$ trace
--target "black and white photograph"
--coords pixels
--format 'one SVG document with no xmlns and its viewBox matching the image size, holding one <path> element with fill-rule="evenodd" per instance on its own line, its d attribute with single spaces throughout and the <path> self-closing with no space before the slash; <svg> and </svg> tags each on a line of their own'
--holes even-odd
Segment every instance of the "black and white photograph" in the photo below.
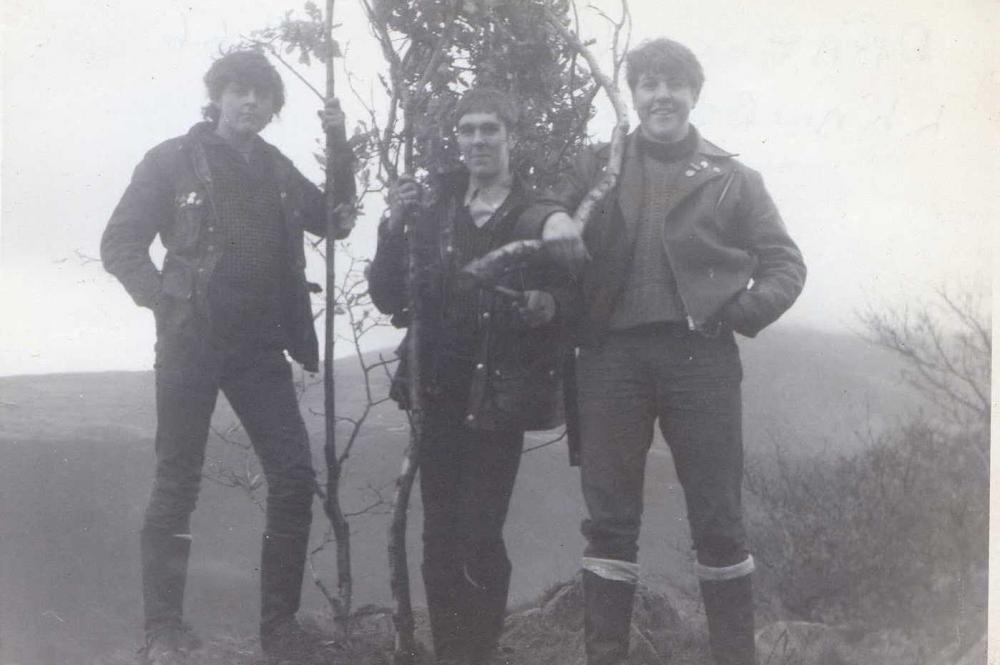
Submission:
<svg viewBox="0 0 1000 665">
<path fill-rule="evenodd" d="M 1000 661 L 991 529 L 992 304 L 1000 194 L 1000 5 L 990 0 L 871 2 L 576 0 L 228 0 L 83 3 L 5 0 L 0 55 L 0 665 L 985 665 Z"/>
</svg>

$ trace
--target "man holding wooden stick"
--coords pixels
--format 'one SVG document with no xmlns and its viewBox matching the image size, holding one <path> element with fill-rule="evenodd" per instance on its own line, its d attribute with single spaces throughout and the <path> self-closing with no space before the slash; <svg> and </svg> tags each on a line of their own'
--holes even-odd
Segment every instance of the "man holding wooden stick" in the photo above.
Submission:
<svg viewBox="0 0 1000 665">
<path fill-rule="evenodd" d="M 526 214 L 531 220 L 545 219 L 544 235 L 554 256 L 570 264 L 591 257 L 583 276 L 584 315 L 576 366 L 577 374 L 582 487 L 589 515 L 581 527 L 588 544 L 582 561 L 585 602 L 585 645 L 588 665 L 617 665 L 627 659 L 633 598 L 639 577 L 638 546 L 646 458 L 656 420 L 671 451 L 685 496 L 714 659 L 718 665 L 752 665 L 756 662 L 750 575 L 754 568 L 742 520 L 741 493 L 743 462 L 740 385 L 743 372 L 733 332 L 753 337 L 790 307 L 802 289 L 807 270 L 758 174 L 700 136 L 688 120 L 705 81 L 700 64 L 690 49 L 669 39 L 655 39 L 627 54 L 627 78 L 641 127 L 627 137 L 620 181 L 582 232 L 566 212 L 574 210 L 608 162 L 608 145 L 584 152 L 559 187 Z"/>
<path fill-rule="evenodd" d="M 565 325 L 576 309 L 574 292 L 565 274 L 546 265 L 513 270 L 495 288 L 465 290 L 459 286 L 459 272 L 467 263 L 516 239 L 540 237 L 541 225 L 522 225 L 519 217 L 530 201 L 528 188 L 510 171 L 510 155 L 517 115 L 510 96 L 497 90 L 478 88 L 465 93 L 456 110 L 457 143 L 465 167 L 432 181 L 433 200 L 409 175 L 401 178 L 389 190 L 390 214 L 380 227 L 378 248 L 369 276 L 372 301 L 399 326 L 411 326 L 411 298 L 419 298 L 419 394 L 424 415 L 417 459 L 424 513 L 423 575 L 437 663 L 472 665 L 501 661 L 496 654 L 506 606 L 511 569 L 502 532 L 522 452 L 525 430 L 549 429 L 562 423 L 561 364 L 566 342 Z M 404 341 L 391 395 L 406 407 L 411 377 L 408 339 Z M 406 226 L 415 233 L 415 255 L 407 258 Z M 408 262 L 415 262 L 416 284 L 407 284 Z"/>
<path fill-rule="evenodd" d="M 138 305 L 152 309 L 156 322 L 156 477 L 141 534 L 142 570 L 146 641 L 140 655 L 149 665 L 177 665 L 200 643 L 182 619 L 183 597 L 191 545 L 190 516 L 197 500 L 209 427 L 219 390 L 223 391 L 243 425 L 261 462 L 269 486 L 261 558 L 261 647 L 270 659 L 305 662 L 318 643 L 296 622 L 311 524 L 311 506 L 316 488 L 309 443 L 285 351 L 312 373 L 318 370 L 318 347 L 305 272 L 304 231 L 323 236 L 327 227 L 325 196 L 283 154 L 257 136 L 284 105 L 284 88 L 279 74 L 260 51 L 245 50 L 228 53 L 214 62 L 204 78 L 210 102 L 204 110 L 206 121 L 152 149 L 137 167 L 105 230 L 100 249 L 105 268 L 119 279 Z M 345 123 L 334 99 L 324 113 L 324 127 L 329 131 Z M 148 249 L 158 234 L 167 251 L 161 270 L 152 262 Z M 343 238 L 351 231 L 352 217 L 344 214 L 337 232 Z M 345 189 L 345 204 L 353 198 L 353 182 Z"/>
</svg>

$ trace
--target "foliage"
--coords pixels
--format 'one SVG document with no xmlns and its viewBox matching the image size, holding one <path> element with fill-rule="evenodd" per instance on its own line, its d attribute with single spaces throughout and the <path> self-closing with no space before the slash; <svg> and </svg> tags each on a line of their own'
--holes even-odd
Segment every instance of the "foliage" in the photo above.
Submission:
<svg viewBox="0 0 1000 665">
<path fill-rule="evenodd" d="M 747 485 L 760 509 L 753 515 L 754 551 L 761 564 L 762 585 L 795 619 L 930 632 L 949 642 L 961 623 L 976 625 L 985 606 L 984 588 L 977 586 L 977 575 L 985 569 L 987 553 L 988 477 L 973 449 L 980 443 L 972 434 L 945 434 L 919 419 L 870 443 L 860 454 L 835 460 L 816 458 L 794 460 L 782 454 L 773 469 L 751 468 Z"/>
<path fill-rule="evenodd" d="M 520 110 L 511 167 L 537 185 L 546 185 L 567 162 L 575 145 L 581 144 L 597 87 L 580 64 L 575 50 L 560 38 L 546 16 L 566 17 L 571 5 L 565 0 L 374 0 L 363 0 L 374 33 L 389 64 L 389 74 L 382 82 L 391 107 L 386 119 L 379 122 L 372 113 L 370 137 L 381 159 L 379 176 L 392 179 L 401 171 L 436 173 L 454 168 L 459 163 L 452 133 L 454 106 L 463 92 L 473 86 L 490 86 L 510 93 Z"/>
</svg>

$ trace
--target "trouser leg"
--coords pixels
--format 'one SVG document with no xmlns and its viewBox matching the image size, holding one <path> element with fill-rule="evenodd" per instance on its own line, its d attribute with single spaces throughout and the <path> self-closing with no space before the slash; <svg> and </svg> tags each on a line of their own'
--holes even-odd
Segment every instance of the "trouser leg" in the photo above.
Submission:
<svg viewBox="0 0 1000 665">
<path fill-rule="evenodd" d="M 145 629 L 148 635 L 153 633 L 166 626 L 178 626 L 182 623 L 183 603 L 191 541 L 189 534 L 170 534 L 144 528 L 141 533 L 140 540 L 142 575 L 142 586 L 145 620 Z"/>
<path fill-rule="evenodd" d="M 460 531 L 460 491 L 461 459 L 465 452 L 457 418 L 448 418 L 430 409 L 425 418 L 420 454 L 420 488 L 424 514 L 422 570 L 435 655 L 439 661 L 467 659 L 469 652 L 468 638 L 464 623 L 465 614 L 464 603 L 468 590 L 461 561 L 462 535 Z"/>
<path fill-rule="evenodd" d="M 462 425 L 459 414 L 431 411 L 426 419 L 420 467 L 420 482 L 424 513 L 424 554 L 423 571 L 436 656 L 440 660 L 476 661 L 488 655 L 496 646 L 501 633 L 509 586 L 511 567 L 503 540 L 502 532 L 520 460 L 523 432 L 488 432 L 468 429 Z"/>
<path fill-rule="evenodd" d="M 731 338 L 709 339 L 692 336 L 676 342 L 672 365 L 663 371 L 659 391 L 660 422 L 664 437 L 672 451 L 679 480 L 684 490 L 692 536 L 697 556 L 696 568 L 704 602 L 713 656 L 718 665 L 751 665 L 755 664 L 753 610 L 750 577 L 754 564 L 748 550 L 742 516 L 741 497 L 743 462 L 740 383 L 742 375 L 737 349 Z"/>
<path fill-rule="evenodd" d="M 585 648 L 588 665 L 612 665 L 623 662 L 628 655 L 632 604 L 638 579 L 637 544 L 642 514 L 645 460 L 652 437 L 654 418 L 653 389 L 644 367 L 635 362 L 635 338 L 613 335 L 600 350 L 585 349 L 578 359 L 578 380 L 581 426 L 581 482 L 588 515 L 581 528 L 587 542 L 583 562 Z"/>
<path fill-rule="evenodd" d="M 147 635 L 170 624 L 179 625 L 183 615 L 183 602 L 189 554 L 191 546 L 190 519 L 198 497 L 208 431 L 217 396 L 217 386 L 210 359 L 192 360 L 196 355 L 191 350 L 168 341 L 158 345 L 156 372 L 157 431 L 155 444 L 156 460 L 155 480 L 145 515 L 140 540 L 145 627 Z"/>
<path fill-rule="evenodd" d="M 284 621 L 292 619 L 299 608 L 312 515 L 311 510 L 316 481 L 312 464 L 307 431 L 301 416 L 289 364 L 279 350 L 265 350 L 233 357 L 227 364 L 222 388 L 244 427 L 258 456 L 268 484 L 265 530 L 261 549 L 261 631 L 265 632 Z"/>
<path fill-rule="evenodd" d="M 466 534 L 463 545 L 463 573 L 469 585 L 467 600 L 467 629 L 469 634 L 471 662 L 475 663 L 485 658 L 496 649 L 502 632 L 512 569 L 503 538 L 503 529 L 521 457 L 523 432 L 470 432 L 467 440 L 468 452 L 463 461 L 460 483 L 461 532 Z"/>
</svg>

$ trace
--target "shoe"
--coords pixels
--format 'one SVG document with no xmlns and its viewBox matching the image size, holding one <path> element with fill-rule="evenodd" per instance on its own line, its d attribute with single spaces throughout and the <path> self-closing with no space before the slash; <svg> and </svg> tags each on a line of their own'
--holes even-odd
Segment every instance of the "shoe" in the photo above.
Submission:
<svg viewBox="0 0 1000 665">
<path fill-rule="evenodd" d="M 147 634 L 145 645 L 140 650 L 140 662 L 144 665 L 180 665 L 188 662 L 188 654 L 202 646 L 202 640 L 185 624 L 169 624 Z"/>
<path fill-rule="evenodd" d="M 279 623 L 261 634 L 261 647 L 269 663 L 275 665 L 317 665 L 329 663 L 334 651 L 334 645 L 330 642 L 325 641 L 319 636 L 303 628 L 294 617 Z"/>
</svg>

